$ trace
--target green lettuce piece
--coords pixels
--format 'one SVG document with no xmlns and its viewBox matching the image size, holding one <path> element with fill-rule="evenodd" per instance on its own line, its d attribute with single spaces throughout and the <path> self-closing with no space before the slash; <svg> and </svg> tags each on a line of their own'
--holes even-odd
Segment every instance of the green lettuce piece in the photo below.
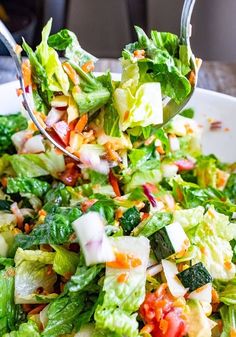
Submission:
<svg viewBox="0 0 236 337">
<path fill-rule="evenodd" d="M 42 197 L 49 190 L 50 186 L 47 182 L 39 180 L 35 178 L 8 178 L 7 185 L 7 193 L 31 193 L 36 196 L 38 197 Z"/>
<path fill-rule="evenodd" d="M 41 336 L 44 337 L 56 337 L 64 334 L 71 333 L 75 326 L 79 318 L 84 305 L 85 299 L 83 295 L 72 298 L 66 296 L 58 298 L 51 303 L 47 312 L 47 318 L 48 322 Z"/>
<path fill-rule="evenodd" d="M 236 173 L 232 173 L 229 178 L 226 186 L 224 190 L 224 192 L 230 200 L 234 203 L 236 202 Z"/>
<path fill-rule="evenodd" d="M 135 171 L 131 177 L 131 180 L 129 176 L 128 178 L 129 180 L 125 185 L 125 192 L 127 193 L 138 187 L 143 185 L 146 183 L 150 183 L 155 185 L 159 183 L 162 179 L 162 174 L 160 169 L 158 168 L 145 171 L 145 167 L 144 170 L 142 167 L 142 170 L 139 170 Z M 156 165 L 159 166 L 157 161 L 156 160 Z"/>
<path fill-rule="evenodd" d="M 69 81 L 68 77 L 63 68 L 61 62 L 57 53 L 53 48 L 49 47 L 47 42 L 51 29 L 52 23 L 52 19 L 50 19 L 42 31 L 42 39 L 41 43 L 37 46 L 35 54 L 42 66 L 44 67 L 48 81 L 49 89 L 52 91 L 62 91 L 65 95 L 68 94 L 69 86 Z"/>
<path fill-rule="evenodd" d="M 32 320 L 30 320 L 26 323 L 22 323 L 19 327 L 19 330 L 15 331 L 12 331 L 9 333 L 4 334 L 2 337 L 40 337 L 40 332 L 38 328 L 36 323 Z"/>
<path fill-rule="evenodd" d="M 113 200 L 112 199 L 104 198 L 102 199 L 97 201 L 89 208 L 89 212 L 90 211 L 98 212 L 107 222 L 109 224 L 113 223 L 115 214 L 115 204 Z"/>
<path fill-rule="evenodd" d="M 9 266 L 4 269 L 0 271 L 0 286 L 1 290 L 0 301 L 0 335 L 2 336 L 3 334 L 15 329 L 16 327 L 19 309 L 19 306 L 14 304 L 14 277 L 15 271 L 13 267 Z"/>
<path fill-rule="evenodd" d="M 51 245 L 52 247 L 56 252 L 55 257 L 53 261 L 53 269 L 56 273 L 60 275 L 65 276 L 71 275 L 75 273 L 76 269 L 80 259 L 78 254 L 70 251 L 61 246 Z"/>
<path fill-rule="evenodd" d="M 53 287 L 55 282 L 57 278 L 55 272 L 47 273 L 48 269 L 48 265 L 52 265 L 55 257 L 55 253 L 48 252 L 44 252 L 39 250 L 25 250 L 18 248 L 16 252 L 15 259 L 15 303 L 20 303 L 18 304 L 27 303 L 47 302 L 51 299 L 54 298 L 58 295 L 53 293 Z M 38 294 L 38 289 L 42 289 L 46 291 L 49 295 L 44 295 Z"/>
<path fill-rule="evenodd" d="M 188 323 L 189 321 L 188 328 L 188 336 L 191 337 L 211 337 L 212 335 L 211 328 L 212 330 L 211 321 L 213 325 L 215 323 L 209 319 L 208 319 L 201 305 L 200 301 L 199 301 L 195 299 L 191 299 L 187 301 L 188 313 Z"/>
<path fill-rule="evenodd" d="M 220 301 L 227 305 L 236 305 L 236 278 L 233 278 L 233 279 L 227 282 L 226 284 L 220 292 Z"/>
<path fill-rule="evenodd" d="M 96 328 L 113 332 L 120 336 L 134 337 L 138 335 L 138 324 L 136 320 L 137 314 L 133 313 L 137 311 L 144 299 L 145 295 L 146 271 L 149 254 L 149 241 L 143 237 L 137 238 L 125 236 L 110 239 L 113 246 L 119 251 L 126 253 L 132 254 L 137 258 L 141 259 L 142 263 L 139 267 L 133 268 L 127 271 L 127 282 L 121 283 L 117 282 L 117 278 L 120 274 L 122 270 L 107 267 L 103 288 L 104 295 L 103 302 L 97 306 L 94 317 L 96 324 Z"/>
<path fill-rule="evenodd" d="M 212 156 L 201 156 L 197 161 L 196 170 L 197 182 L 200 187 L 203 188 L 210 186 L 214 188 L 216 188 L 217 178 L 216 173 L 217 175 L 216 159 Z"/>
<path fill-rule="evenodd" d="M 12 135 L 17 132 L 26 129 L 28 124 L 26 119 L 22 114 L 18 113 L 16 114 L 5 116 L 0 116 L 0 155 L 6 152 L 11 153 L 9 152 L 14 152 L 14 147 L 11 138 Z"/>
<path fill-rule="evenodd" d="M 221 337 L 231 337 L 231 332 L 236 330 L 236 306 L 234 305 L 226 306 L 225 304 L 224 306 L 220 308 L 220 313 L 223 324 L 223 331 L 220 336 Z"/>
<path fill-rule="evenodd" d="M 157 231 L 164 227 L 172 222 L 173 222 L 173 217 L 171 213 L 165 212 L 156 212 L 143 221 L 135 228 L 134 229 L 132 233 L 135 236 L 143 236 L 148 237 L 155 233 Z"/>
<path fill-rule="evenodd" d="M 7 213 L 3 211 L 0 211 L 0 232 L 4 232 L 10 230 L 11 230 L 16 226 L 17 222 L 16 216 L 15 215 L 11 213 Z"/>
<path fill-rule="evenodd" d="M 58 206 L 68 206 L 70 202 L 71 196 L 70 192 L 68 190 L 64 184 L 60 182 L 61 183 L 59 183 L 48 191 L 45 196 L 44 201 L 45 202 L 44 209 L 47 211 L 51 206 L 55 207 L 55 205 Z"/>
<path fill-rule="evenodd" d="M 198 226 L 193 237 L 191 239 L 192 244 L 196 245 L 198 248 L 196 255 L 193 259 L 192 263 L 194 264 L 201 261 L 205 266 L 211 275 L 214 279 L 225 280 L 229 280 L 233 278 L 236 270 L 235 266 L 232 262 L 233 252 L 229 240 L 231 240 L 235 230 L 234 228 L 235 224 L 230 225 L 228 217 L 215 211 L 214 208 L 210 208 L 206 213 L 203 218 L 203 220 Z M 225 268 L 225 263 L 230 264 L 230 268 Z"/>
<path fill-rule="evenodd" d="M 39 225 L 32 230 L 30 234 L 26 235 L 20 234 L 16 236 L 16 241 L 21 248 L 27 249 L 33 246 L 41 244 L 64 244 L 70 242 L 70 238 L 73 233 L 72 222 L 76 220 L 82 213 L 79 208 L 61 207 L 56 207 L 53 212 L 48 214 L 45 219 L 44 223 Z"/>
<path fill-rule="evenodd" d="M 205 211 L 204 207 L 200 206 L 198 206 L 198 207 L 190 209 L 185 209 L 175 210 L 173 213 L 173 221 L 176 222 L 180 223 L 186 232 L 187 231 L 196 226 L 201 222 L 203 221 L 203 216 Z"/>
<path fill-rule="evenodd" d="M 65 170 L 64 156 L 56 154 L 54 150 L 52 150 L 44 154 L 24 154 L 8 156 L 8 160 L 10 163 L 15 173 L 18 177 L 25 178 L 32 178 L 51 174 L 53 176 L 57 177 L 57 173 L 59 173 Z"/>
</svg>

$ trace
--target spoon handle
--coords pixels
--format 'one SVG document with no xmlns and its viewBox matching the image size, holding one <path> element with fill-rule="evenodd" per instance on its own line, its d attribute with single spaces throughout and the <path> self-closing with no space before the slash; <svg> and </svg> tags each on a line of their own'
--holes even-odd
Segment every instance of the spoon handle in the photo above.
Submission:
<svg viewBox="0 0 236 337">
<path fill-rule="evenodd" d="M 191 21 L 192 14 L 195 3 L 196 0 L 185 0 L 184 3 L 181 16 L 180 31 L 180 37 L 181 43 L 186 45 L 190 45 L 191 27 L 190 21 Z"/>
</svg>

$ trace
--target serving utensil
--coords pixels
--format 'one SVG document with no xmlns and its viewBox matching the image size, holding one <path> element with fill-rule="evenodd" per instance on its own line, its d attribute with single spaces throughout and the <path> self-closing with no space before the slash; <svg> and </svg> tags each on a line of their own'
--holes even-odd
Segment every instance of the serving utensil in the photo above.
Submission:
<svg viewBox="0 0 236 337">
<path fill-rule="evenodd" d="M 172 99 L 165 98 L 163 101 L 163 123 L 157 127 L 161 127 L 181 111 L 188 102 L 192 96 L 196 87 L 197 81 L 198 71 L 195 58 L 191 50 L 190 42 L 191 30 L 191 26 L 190 22 L 193 9 L 194 8 L 195 0 L 185 0 L 184 3 L 181 17 L 180 34 L 180 39 L 181 45 L 185 45 L 188 49 L 190 56 L 190 64 L 192 75 L 193 81 L 190 93 L 181 104 L 178 104 Z M 40 123 L 35 114 L 31 106 L 30 101 L 25 88 L 23 78 L 21 66 L 21 58 L 20 53 L 17 52 L 18 46 L 12 35 L 2 21 L 0 21 L 0 39 L 4 44 L 8 50 L 15 63 L 18 78 L 22 91 L 23 105 L 32 120 L 40 132 L 56 147 L 60 150 L 66 155 L 79 162 L 79 158 L 70 152 L 55 140 L 49 133 Z"/>
</svg>

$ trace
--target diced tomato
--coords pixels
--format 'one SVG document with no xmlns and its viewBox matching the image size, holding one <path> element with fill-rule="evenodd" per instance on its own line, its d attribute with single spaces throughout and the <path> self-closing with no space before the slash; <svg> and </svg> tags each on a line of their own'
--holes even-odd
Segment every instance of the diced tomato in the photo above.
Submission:
<svg viewBox="0 0 236 337">
<path fill-rule="evenodd" d="M 75 186 L 77 182 L 80 175 L 80 173 L 79 168 L 75 165 L 71 167 L 67 167 L 65 171 L 64 172 L 60 174 L 59 178 L 65 185 L 70 186 Z"/>
<path fill-rule="evenodd" d="M 179 166 L 178 167 L 179 172 L 184 171 L 192 170 L 193 169 L 195 165 L 194 164 L 191 160 L 185 159 L 180 159 L 175 162 L 175 165 Z"/>
<path fill-rule="evenodd" d="M 187 331 L 187 326 L 186 322 L 183 317 L 183 308 L 180 306 L 177 307 L 174 305 L 175 299 L 170 293 L 165 283 L 159 287 L 155 292 L 147 294 L 145 300 L 140 308 L 140 315 L 143 320 L 145 325 L 142 331 L 146 332 L 146 327 L 150 334 L 154 337 L 182 337 L 186 335 Z"/>
<path fill-rule="evenodd" d="M 53 128 L 56 133 L 59 137 L 63 143 L 63 144 L 67 146 L 69 144 L 70 134 L 70 129 L 68 125 L 65 121 L 59 121 L 53 125 Z"/>
</svg>

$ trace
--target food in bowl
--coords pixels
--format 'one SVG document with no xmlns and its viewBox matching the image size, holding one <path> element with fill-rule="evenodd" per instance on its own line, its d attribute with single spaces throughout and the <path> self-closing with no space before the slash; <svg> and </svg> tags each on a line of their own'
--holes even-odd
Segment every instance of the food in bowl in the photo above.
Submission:
<svg viewBox="0 0 236 337">
<path fill-rule="evenodd" d="M 138 29 L 140 41 L 126 48 L 123 57 L 124 72 L 121 82 L 114 82 L 108 73 L 96 79 L 89 71 L 86 76 L 98 86 L 84 92 L 84 79 L 79 71 L 74 73 L 79 83 L 75 85 L 52 47 L 64 49 L 73 34 L 65 30 L 48 39 L 49 25 L 43 33 L 43 43 L 35 53 L 24 44 L 29 53 L 29 62 L 24 63 L 25 82 L 28 86 L 29 95 L 33 94 L 32 102 L 46 128 L 50 123 L 52 131 L 64 145 L 76 149 L 80 164 L 64 156 L 39 134 L 32 123 L 21 114 L 0 117 L 0 165 L 1 183 L 0 252 L 1 312 L 2 317 L 1 332 L 4 337 L 17 336 L 113 336 L 194 337 L 219 335 L 232 337 L 235 333 L 235 246 L 236 234 L 235 213 L 236 185 L 234 165 L 222 163 L 213 155 L 203 155 L 201 148 L 201 126 L 193 119 L 194 111 L 188 108 L 162 128 L 158 127 L 162 117 L 162 95 L 174 96 L 178 100 L 184 97 L 191 79 L 190 74 L 174 73 L 178 80 L 175 87 L 174 77 L 165 88 L 169 62 L 163 65 L 166 76 L 150 78 L 162 58 L 150 61 L 144 49 L 139 49 L 139 43 L 150 43 L 154 57 L 171 55 L 176 67 L 182 63 L 171 54 L 179 54 L 178 38 L 171 34 L 153 33 L 151 41 Z M 71 96 L 58 89 L 58 79 L 67 79 L 70 88 L 81 87 L 78 101 L 93 108 L 80 116 L 81 106 L 74 101 L 77 113 L 74 124 L 68 121 Z M 80 49 L 77 59 L 86 64 L 90 56 Z M 108 100 L 97 103 L 101 93 L 107 93 Z M 73 137 L 80 139 L 74 148 L 70 142 Z M 44 86 L 50 78 L 50 87 Z M 50 98 L 50 106 L 44 103 Z M 181 97 L 177 92 L 181 87 Z"/>
</svg>

